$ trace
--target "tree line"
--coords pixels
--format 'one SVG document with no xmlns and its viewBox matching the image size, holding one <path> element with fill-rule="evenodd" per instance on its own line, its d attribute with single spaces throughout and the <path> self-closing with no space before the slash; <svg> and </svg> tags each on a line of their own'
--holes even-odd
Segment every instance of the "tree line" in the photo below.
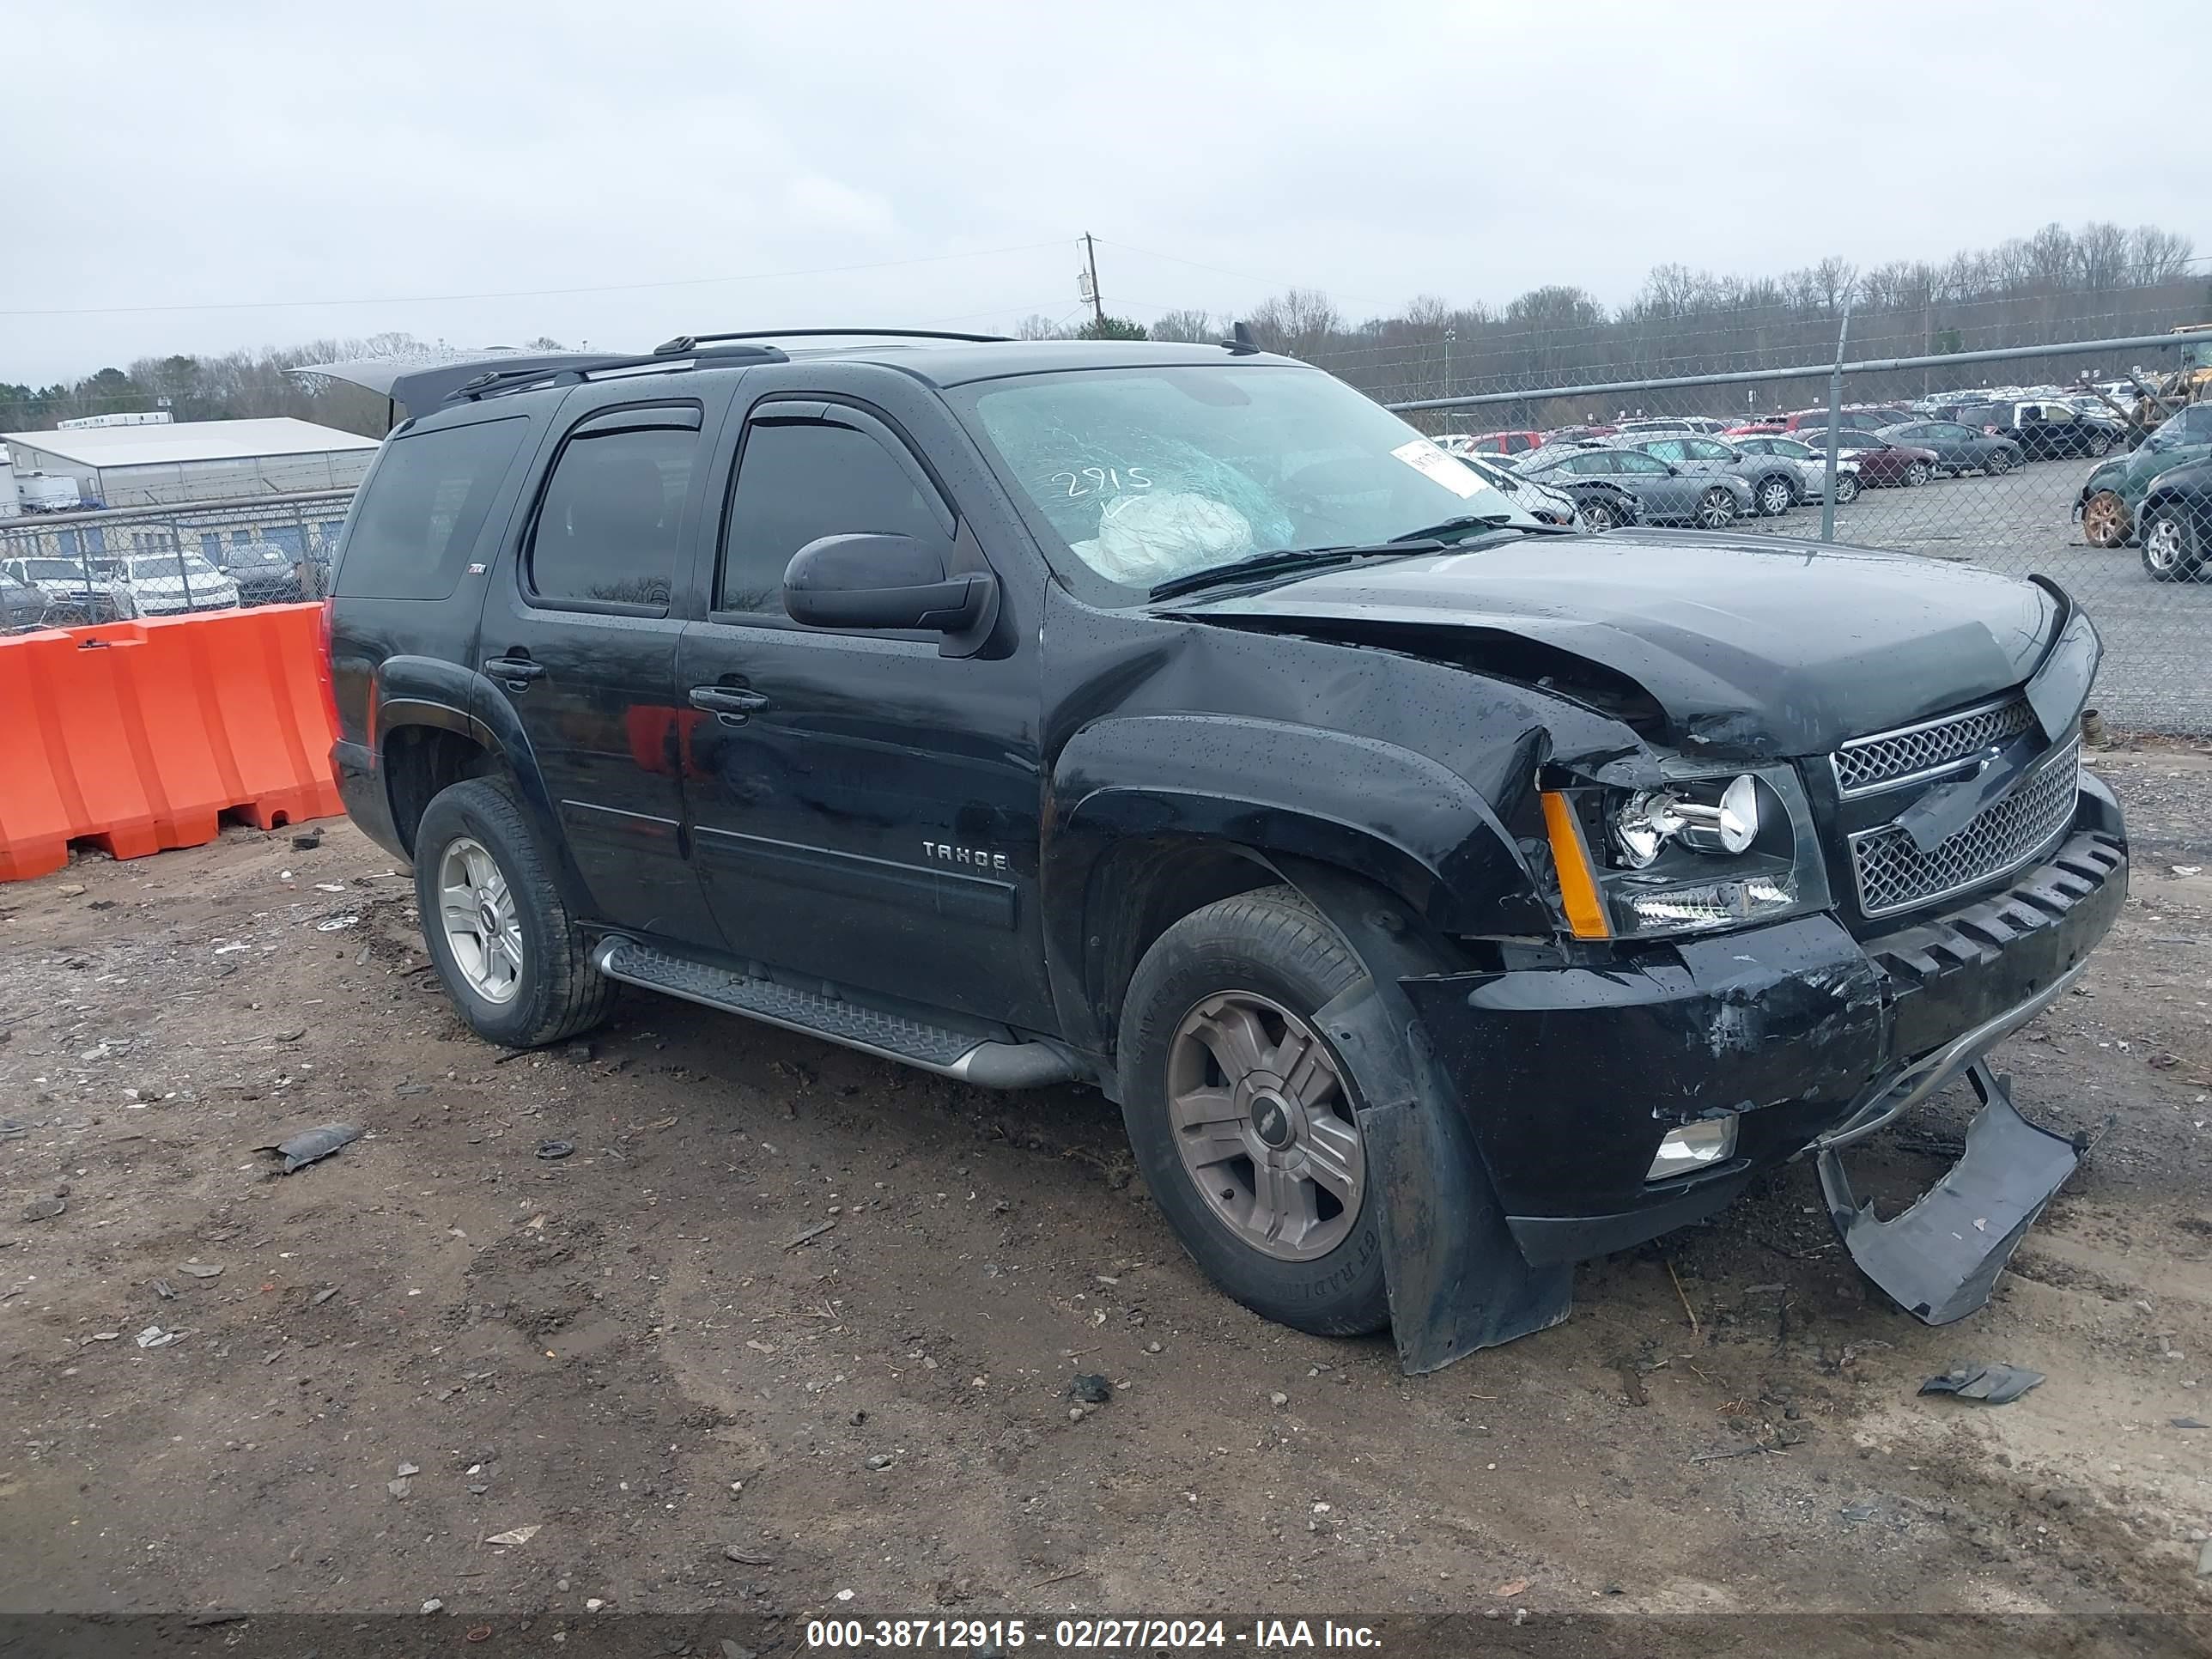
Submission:
<svg viewBox="0 0 2212 1659">
<path fill-rule="evenodd" d="M 1850 358 L 1926 356 L 2151 333 L 2212 318 L 2212 283 L 2189 237 L 2158 227 L 2090 222 L 2073 230 L 2053 222 L 2028 235 L 1939 261 L 1894 261 L 1862 268 L 1838 257 L 1773 276 L 1723 275 L 1673 264 L 1655 267 L 1627 303 L 1611 307 L 1577 285 L 1544 284 L 1498 305 L 1419 296 L 1393 315 L 1348 319 L 1322 289 L 1293 287 L 1235 318 L 1198 309 L 1166 310 L 1147 324 L 1109 314 L 1072 326 L 1034 315 L 1017 325 L 1021 337 L 1220 341 L 1241 319 L 1261 346 L 1322 365 L 1385 402 L 1820 363 L 1834 358 L 1847 310 Z M 0 430 L 36 430 L 77 416 L 167 408 L 177 421 L 289 415 L 374 437 L 386 428 L 385 401 L 357 387 L 287 372 L 314 362 L 421 353 L 423 343 L 403 332 L 218 355 L 151 356 L 46 387 L 0 383 Z M 2005 380 L 2072 380 L 2087 363 L 2078 356 L 2003 366 Z M 1854 393 L 1892 397 L 1931 387 L 1924 374 L 1899 385 L 1855 385 Z M 1775 388 L 1779 402 L 1806 394 L 1810 384 Z M 557 350 L 557 342 L 539 338 L 530 348 Z M 2094 365 L 2115 375 L 2128 364 Z"/>
</svg>

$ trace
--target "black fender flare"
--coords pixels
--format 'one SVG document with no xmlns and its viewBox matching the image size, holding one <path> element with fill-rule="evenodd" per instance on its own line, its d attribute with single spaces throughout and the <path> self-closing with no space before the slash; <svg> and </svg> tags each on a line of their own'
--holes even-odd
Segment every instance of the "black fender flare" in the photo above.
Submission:
<svg viewBox="0 0 2212 1659">
<path fill-rule="evenodd" d="M 1550 936 L 1554 922 L 1520 846 L 1479 789 L 1431 757 L 1369 738 L 1249 717 L 1171 714 L 1109 719 L 1085 728 L 1064 746 L 1054 769 L 1041 872 L 1048 954 L 1064 1025 L 1076 1047 L 1102 1053 L 1111 1032 L 1100 1006 L 1116 988 L 1106 984 L 1100 905 L 1131 902 L 1142 896 L 1106 891 L 1097 878 L 1115 848 L 1137 839 L 1169 838 L 1215 844 L 1269 864 L 1284 858 L 1358 872 L 1442 933 Z M 1542 734 L 1524 738 L 1529 754 L 1508 759 L 1510 769 L 1533 777 Z"/>
<path fill-rule="evenodd" d="M 1316 1021 L 1354 1072 L 1363 1097 L 1362 1141 L 1379 1224 L 1393 1332 L 1402 1370 L 1416 1375 L 1565 1321 L 1571 1309 L 1572 1267 L 1529 1263 L 1507 1225 L 1505 1212 L 1455 1092 L 1401 981 L 1436 974 L 1449 965 L 1416 921 L 1398 910 L 1388 895 L 1343 870 L 1289 857 L 1277 861 L 1279 872 L 1321 911 L 1359 957 L 1369 977 L 1316 1012 Z"/>
<path fill-rule="evenodd" d="M 588 888 L 573 859 L 528 735 L 511 702 L 482 674 L 458 663 L 425 657 L 401 656 L 387 659 L 378 669 L 370 697 L 370 744 L 381 763 L 391 733 L 405 727 L 427 726 L 453 732 L 476 744 L 499 762 L 540 840 L 541 848 L 550 854 L 566 897 L 579 915 L 589 914 Z"/>
</svg>

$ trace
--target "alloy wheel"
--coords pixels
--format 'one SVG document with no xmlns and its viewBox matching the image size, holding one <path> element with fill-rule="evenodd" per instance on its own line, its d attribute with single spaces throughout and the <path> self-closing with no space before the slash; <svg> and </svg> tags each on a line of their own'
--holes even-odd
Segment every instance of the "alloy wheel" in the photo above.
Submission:
<svg viewBox="0 0 2212 1659">
<path fill-rule="evenodd" d="M 2142 538 L 2142 553 L 2145 565 L 2155 574 L 2168 577 L 2179 570 L 2187 553 L 2182 522 L 2177 516 L 2160 516 L 2148 526 Z"/>
<path fill-rule="evenodd" d="M 1697 515 L 1698 522 L 1704 527 L 1710 529 L 1723 529 L 1733 520 L 1735 510 L 1733 498 L 1726 490 L 1717 488 L 1707 491 L 1699 500 Z"/>
<path fill-rule="evenodd" d="M 461 836 L 448 843 L 441 856 L 437 884 L 441 926 L 457 968 L 471 990 L 489 1003 L 503 1004 L 514 1000 L 520 988 L 525 957 L 520 921 L 513 892 L 490 853 L 473 837 Z"/>
<path fill-rule="evenodd" d="M 1175 1141 L 1183 1168 L 1210 1210 L 1244 1245 L 1279 1260 L 1302 1261 L 1323 1256 L 1343 1243 L 1359 1217 L 1365 1182 L 1363 1146 L 1349 1091 L 1331 1053 L 1307 1021 L 1267 997 L 1241 989 L 1205 998 L 1182 1018 L 1171 1041 L 1167 1067 L 1168 1101 Z"/>
</svg>

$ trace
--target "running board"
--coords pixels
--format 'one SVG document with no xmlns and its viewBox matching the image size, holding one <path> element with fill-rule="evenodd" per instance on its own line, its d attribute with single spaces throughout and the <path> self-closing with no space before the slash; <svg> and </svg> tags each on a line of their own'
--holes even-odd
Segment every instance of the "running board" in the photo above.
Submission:
<svg viewBox="0 0 2212 1659">
<path fill-rule="evenodd" d="M 606 976 L 986 1088 L 1009 1090 L 1042 1086 L 1075 1080 L 1081 1075 L 1073 1056 L 1054 1044 L 1035 1041 L 1005 1042 L 981 1031 L 961 1030 L 916 1017 L 872 1007 L 860 1002 L 693 961 L 625 936 L 608 936 L 592 953 L 592 965 Z"/>
</svg>

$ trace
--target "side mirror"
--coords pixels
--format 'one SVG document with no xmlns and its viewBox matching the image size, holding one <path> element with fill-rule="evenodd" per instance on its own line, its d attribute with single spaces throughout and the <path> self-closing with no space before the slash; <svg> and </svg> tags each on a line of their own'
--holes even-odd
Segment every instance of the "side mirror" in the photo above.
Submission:
<svg viewBox="0 0 2212 1659">
<path fill-rule="evenodd" d="M 801 547 L 786 568 L 783 592 L 785 610 L 794 620 L 811 626 L 869 629 L 914 629 L 954 633 L 979 620 L 995 592 L 995 578 L 986 573 L 947 574 L 945 546 L 891 533 L 856 533 L 824 537 Z"/>
</svg>

